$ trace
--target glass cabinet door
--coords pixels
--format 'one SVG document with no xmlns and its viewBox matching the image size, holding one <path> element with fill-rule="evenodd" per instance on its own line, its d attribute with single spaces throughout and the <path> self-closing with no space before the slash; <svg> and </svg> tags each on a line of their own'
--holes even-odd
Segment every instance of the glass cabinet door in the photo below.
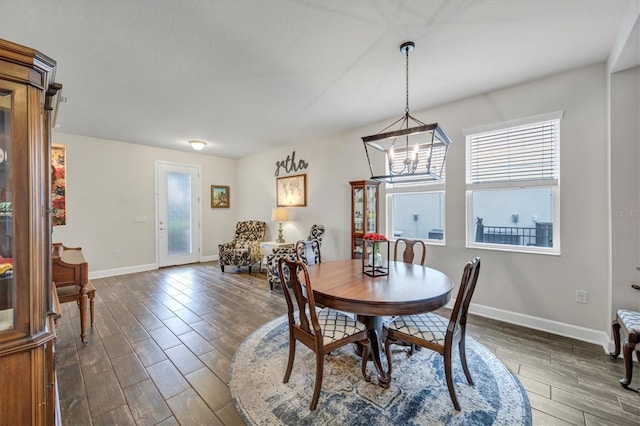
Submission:
<svg viewBox="0 0 640 426">
<path fill-rule="evenodd" d="M 16 290 L 13 274 L 13 246 L 12 193 L 11 149 L 12 133 L 11 125 L 12 121 L 11 94 L 0 90 L 0 332 L 15 329 Z"/>
<path fill-rule="evenodd" d="M 353 188 L 353 200 L 354 204 L 353 208 L 353 212 L 354 232 L 362 232 L 363 230 L 364 198 L 364 192 L 363 188 Z"/>
<path fill-rule="evenodd" d="M 377 186 L 373 185 L 366 185 L 366 198 L 367 204 L 366 208 L 367 212 L 366 231 L 368 233 L 377 233 L 377 200 L 376 196 L 377 190 Z"/>
</svg>

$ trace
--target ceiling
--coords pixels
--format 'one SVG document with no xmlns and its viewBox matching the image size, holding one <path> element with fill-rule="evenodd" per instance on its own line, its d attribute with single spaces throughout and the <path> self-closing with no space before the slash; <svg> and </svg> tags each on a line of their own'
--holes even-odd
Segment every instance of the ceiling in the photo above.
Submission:
<svg viewBox="0 0 640 426">
<path fill-rule="evenodd" d="M 99 1 L 71 0 L 0 0 L 0 37 L 36 49 L 58 61 L 57 80 L 63 84 L 63 102 L 58 113 L 57 131 L 179 150 L 190 150 L 187 139 L 201 139 L 208 142 L 202 153 L 235 159 L 288 144 L 313 140 L 383 120 L 395 120 L 405 112 L 405 58 L 398 48 L 403 41 L 413 40 L 417 47 L 409 56 L 409 101 L 412 112 L 581 66 L 606 61 L 615 44 L 626 14 L 639 0 L 181 0 L 121 0 Z"/>
</svg>

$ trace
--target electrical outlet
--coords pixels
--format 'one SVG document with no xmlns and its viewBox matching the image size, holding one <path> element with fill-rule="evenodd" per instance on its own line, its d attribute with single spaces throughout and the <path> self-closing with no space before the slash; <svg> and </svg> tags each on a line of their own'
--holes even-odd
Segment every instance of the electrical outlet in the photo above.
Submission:
<svg viewBox="0 0 640 426">
<path fill-rule="evenodd" d="M 120 256 L 120 252 L 119 250 L 115 250 L 113 253 L 113 257 L 115 258 L 119 258 Z"/>
<path fill-rule="evenodd" d="M 588 292 L 586 291 L 580 290 L 576 290 L 576 303 L 588 304 Z"/>
</svg>

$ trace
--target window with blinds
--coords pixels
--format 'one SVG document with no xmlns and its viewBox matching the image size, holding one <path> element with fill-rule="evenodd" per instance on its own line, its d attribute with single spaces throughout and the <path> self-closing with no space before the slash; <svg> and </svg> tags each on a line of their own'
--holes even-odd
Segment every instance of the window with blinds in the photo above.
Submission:
<svg viewBox="0 0 640 426">
<path fill-rule="evenodd" d="M 497 183 L 511 181 L 550 181 L 558 179 L 558 155 L 559 119 L 546 121 L 481 133 L 467 135 L 467 184 Z"/>
<path fill-rule="evenodd" d="M 467 228 L 467 246 L 471 247 L 513 251 L 553 254 L 560 254 L 559 235 L 559 177 L 560 173 L 559 150 L 561 112 L 558 112 L 488 127 L 465 131 L 466 137 Z"/>
</svg>

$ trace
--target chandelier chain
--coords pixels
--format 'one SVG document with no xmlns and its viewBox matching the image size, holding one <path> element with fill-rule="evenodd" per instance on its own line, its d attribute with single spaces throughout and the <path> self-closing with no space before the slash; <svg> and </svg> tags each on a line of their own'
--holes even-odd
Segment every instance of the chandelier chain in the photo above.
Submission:
<svg viewBox="0 0 640 426">
<path fill-rule="evenodd" d="M 406 106 L 405 111 L 408 116 L 409 112 L 409 49 L 407 48 L 405 52 L 406 54 Z"/>
</svg>

